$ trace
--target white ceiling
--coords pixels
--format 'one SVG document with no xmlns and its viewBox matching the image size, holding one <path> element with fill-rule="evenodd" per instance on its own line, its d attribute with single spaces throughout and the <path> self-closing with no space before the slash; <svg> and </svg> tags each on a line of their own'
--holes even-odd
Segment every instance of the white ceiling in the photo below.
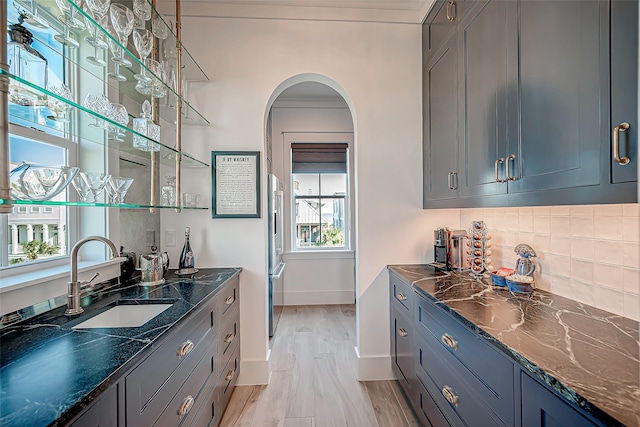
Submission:
<svg viewBox="0 0 640 427">
<path fill-rule="evenodd" d="M 406 23 L 417 24 L 422 22 L 434 0 L 181 0 L 182 16 L 242 17 L 242 18 L 283 19 L 326 20 L 372 22 Z M 172 0 L 159 0 L 159 3 L 167 3 L 170 12 Z"/>
</svg>

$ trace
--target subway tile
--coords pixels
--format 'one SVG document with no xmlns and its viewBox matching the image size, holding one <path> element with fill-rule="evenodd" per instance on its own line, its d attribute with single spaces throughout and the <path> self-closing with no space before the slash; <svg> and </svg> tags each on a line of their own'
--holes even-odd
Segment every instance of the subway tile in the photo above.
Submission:
<svg viewBox="0 0 640 427">
<path fill-rule="evenodd" d="M 518 215 L 514 214 L 507 214 L 504 218 L 503 222 L 505 230 L 510 231 L 518 231 L 519 227 L 518 221 L 519 219 Z"/>
<path fill-rule="evenodd" d="M 575 259 L 571 259 L 571 265 L 570 274 L 571 278 L 584 282 L 589 283 L 593 283 L 593 262 Z"/>
<path fill-rule="evenodd" d="M 551 264 L 551 269 L 550 273 L 554 275 L 569 277 L 571 277 L 571 261 L 570 257 L 557 255 L 550 256 Z"/>
<path fill-rule="evenodd" d="M 533 216 L 533 208 L 531 207 L 519 207 L 518 209 L 518 213 L 520 216 L 525 215 L 529 216 Z"/>
<path fill-rule="evenodd" d="M 622 226 L 621 228 L 622 240 L 629 242 L 640 242 L 640 219 L 636 217 L 622 217 Z"/>
<path fill-rule="evenodd" d="M 640 296 L 631 294 L 624 293 L 623 297 L 624 301 L 624 317 L 626 317 L 636 321 L 640 321 Z"/>
<path fill-rule="evenodd" d="M 533 207 L 534 216 L 549 216 L 550 214 L 550 210 L 549 206 L 535 206 L 537 207 Z"/>
<path fill-rule="evenodd" d="M 596 217 L 593 221 L 594 234 L 595 239 L 623 241 L 623 234 L 622 217 Z"/>
<path fill-rule="evenodd" d="M 570 236 L 570 221 L 569 217 L 562 216 L 558 217 L 550 216 L 550 231 L 552 235 L 565 236 Z"/>
<path fill-rule="evenodd" d="M 579 281 L 580 280 L 570 279 L 570 286 L 572 295 L 569 297 L 577 301 L 591 306 L 595 306 L 594 301 L 593 288 L 595 287 L 590 284 Z"/>
<path fill-rule="evenodd" d="M 538 254 L 541 252 L 550 252 L 551 236 L 547 234 L 539 234 L 535 233 L 533 240 L 533 248 Z"/>
<path fill-rule="evenodd" d="M 623 204 L 604 204 L 602 205 L 597 205 L 593 206 L 594 217 L 609 217 L 613 216 L 615 217 L 619 217 L 623 215 Z"/>
<path fill-rule="evenodd" d="M 606 264 L 595 263 L 593 270 L 593 282 L 598 285 L 614 289 L 624 290 L 624 280 L 623 269 L 618 266 L 614 266 Z"/>
<path fill-rule="evenodd" d="M 594 235 L 593 224 L 594 222 L 592 217 L 572 216 L 570 221 L 571 225 L 571 236 L 578 237 L 583 237 L 592 238 Z"/>
<path fill-rule="evenodd" d="M 533 229 L 535 233 L 540 234 L 550 234 L 550 216 L 537 216 L 537 215 L 533 217 Z"/>
<path fill-rule="evenodd" d="M 640 295 L 640 269 L 622 268 L 624 288 L 624 292 Z"/>
<path fill-rule="evenodd" d="M 623 243 L 623 265 L 626 267 L 640 268 L 640 243 Z"/>
<path fill-rule="evenodd" d="M 559 276 L 560 275 L 551 274 L 550 276 L 551 288 L 551 292 L 558 295 L 567 297 L 571 298 L 572 292 L 570 281 L 569 277 Z"/>
<path fill-rule="evenodd" d="M 616 265 L 621 266 L 623 265 L 623 248 L 621 242 L 607 241 L 599 241 L 594 247 L 594 259 L 598 262 Z"/>
<path fill-rule="evenodd" d="M 550 215 L 553 216 L 569 216 L 570 212 L 570 210 L 569 206 L 550 206 Z"/>
<path fill-rule="evenodd" d="M 590 239 L 585 239 L 577 238 L 575 239 L 571 239 L 571 257 L 578 259 L 593 261 L 594 257 L 594 241 Z"/>
<path fill-rule="evenodd" d="M 550 276 L 551 275 L 542 273 L 543 274 L 536 274 L 536 283 L 535 285 L 537 289 L 539 289 L 551 292 L 551 281 Z"/>
<path fill-rule="evenodd" d="M 623 216 L 632 217 L 640 217 L 640 204 L 636 203 L 631 203 L 633 204 L 623 204 Z"/>
<path fill-rule="evenodd" d="M 534 217 L 531 215 L 526 215 L 520 214 L 518 220 L 518 227 L 519 231 L 524 232 L 533 232 L 534 230 Z"/>
<path fill-rule="evenodd" d="M 568 237 L 559 236 L 555 235 L 551 235 L 551 245 L 549 251 L 553 254 L 569 256 L 571 255 L 571 239 Z"/>
<path fill-rule="evenodd" d="M 570 216 L 573 217 L 579 216 L 584 217 L 593 217 L 594 213 L 594 209 L 592 205 L 573 205 L 575 206 L 570 206 Z"/>
<path fill-rule="evenodd" d="M 551 269 L 551 258 L 545 254 L 539 254 L 539 255 L 536 259 L 536 273 L 542 274 L 545 275 L 550 275 Z"/>
<path fill-rule="evenodd" d="M 618 314 L 622 316 L 624 312 L 623 292 L 613 289 L 597 286 L 593 286 L 593 293 L 594 301 L 596 307 L 614 314 Z"/>
<path fill-rule="evenodd" d="M 511 251 L 512 251 L 519 242 L 518 237 L 519 237 L 517 232 L 506 232 L 505 235 L 504 246 L 508 247 Z"/>
<path fill-rule="evenodd" d="M 534 233 L 532 232 L 523 232 L 521 231 L 518 235 L 518 243 L 528 244 L 529 246 L 533 246 L 534 237 Z"/>
</svg>

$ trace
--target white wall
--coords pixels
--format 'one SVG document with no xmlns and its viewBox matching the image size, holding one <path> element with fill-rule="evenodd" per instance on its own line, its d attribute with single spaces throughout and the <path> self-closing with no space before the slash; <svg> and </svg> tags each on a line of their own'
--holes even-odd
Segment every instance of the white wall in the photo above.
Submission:
<svg viewBox="0 0 640 427">
<path fill-rule="evenodd" d="M 265 117 L 271 102 L 285 87 L 278 87 L 289 78 L 302 74 L 316 74 L 324 77 L 308 76 L 331 86 L 344 96 L 353 114 L 355 127 L 357 235 L 356 251 L 360 371 L 360 379 L 391 378 L 388 332 L 387 264 L 427 261 L 431 259 L 432 229 L 443 223 L 451 223 L 445 212 L 422 211 L 421 164 L 421 25 L 348 22 L 328 22 L 205 18 L 187 12 L 182 25 L 185 43 L 212 81 L 193 86 L 194 103 L 212 122 L 212 126 L 184 131 L 185 146 L 188 151 L 205 156 L 209 150 L 264 150 Z M 266 309 L 267 260 L 266 219 L 213 220 L 209 212 L 177 214 L 162 212 L 162 228 L 181 230 L 186 224 L 193 227 L 192 243 L 198 266 L 242 266 L 241 284 L 242 384 L 268 381 Z M 206 199 L 210 196 L 210 186 L 203 183 L 202 174 L 186 179 L 184 191 L 191 187 L 200 188 Z M 177 257 L 179 244 L 172 251 L 172 257 Z M 263 192 L 263 211 L 267 207 Z"/>
</svg>

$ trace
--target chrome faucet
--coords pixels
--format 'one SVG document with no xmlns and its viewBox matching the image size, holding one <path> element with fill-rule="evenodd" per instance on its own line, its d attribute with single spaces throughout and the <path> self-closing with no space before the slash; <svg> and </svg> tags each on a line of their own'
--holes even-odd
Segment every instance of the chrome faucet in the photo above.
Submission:
<svg viewBox="0 0 640 427">
<path fill-rule="evenodd" d="M 111 248 L 112 258 L 115 258 L 119 256 L 118 250 L 112 241 L 106 238 L 99 236 L 90 236 L 77 242 L 72 248 L 70 257 L 71 259 L 71 281 L 68 283 L 67 308 L 64 314 L 68 316 L 78 315 L 84 311 L 80 304 L 81 286 L 90 284 L 100 273 L 96 273 L 89 281 L 78 281 L 77 273 L 78 255 L 79 250 L 82 245 L 90 241 L 101 241 Z"/>
</svg>

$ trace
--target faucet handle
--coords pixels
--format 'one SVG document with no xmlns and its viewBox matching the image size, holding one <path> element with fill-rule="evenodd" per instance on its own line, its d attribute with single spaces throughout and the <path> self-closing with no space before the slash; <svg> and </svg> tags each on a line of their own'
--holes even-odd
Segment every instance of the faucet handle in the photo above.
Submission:
<svg viewBox="0 0 640 427">
<path fill-rule="evenodd" d="M 87 281 L 81 281 L 79 282 L 83 285 L 88 285 L 92 283 L 95 278 L 99 276 L 99 273 L 97 272 Z"/>
</svg>

